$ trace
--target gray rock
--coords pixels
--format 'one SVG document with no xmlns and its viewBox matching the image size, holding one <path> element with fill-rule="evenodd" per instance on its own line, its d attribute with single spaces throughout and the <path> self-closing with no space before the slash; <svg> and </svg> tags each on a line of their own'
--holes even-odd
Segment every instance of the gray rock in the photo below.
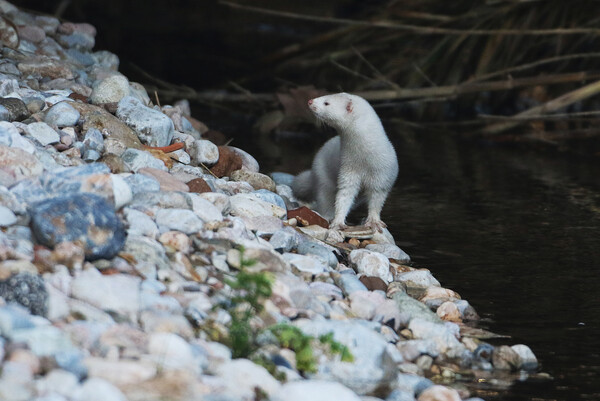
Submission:
<svg viewBox="0 0 600 401">
<path fill-rule="evenodd" d="M 260 189 L 251 193 L 256 196 L 263 201 L 271 203 L 285 210 L 286 209 L 286 205 L 282 197 L 275 193 L 269 190 L 265 189 Z"/>
<path fill-rule="evenodd" d="M 337 258 L 334 253 L 334 248 L 321 243 L 319 243 L 312 241 L 301 241 L 297 247 L 297 252 L 302 255 L 314 255 L 319 257 L 326 261 L 329 266 L 333 268 L 337 267 L 338 262 Z"/>
<path fill-rule="evenodd" d="M 291 187 L 293 181 L 295 177 L 294 175 L 288 173 L 278 172 L 272 172 L 270 175 L 274 182 L 278 185 L 285 185 L 289 187 Z"/>
<path fill-rule="evenodd" d="M 405 293 L 398 291 L 393 294 L 392 297 L 393 301 L 396 302 L 398 309 L 400 312 L 401 325 L 406 326 L 413 319 L 420 319 L 435 323 L 441 323 L 441 321 L 437 315 L 433 312 L 424 304 L 416 300 Z"/>
<path fill-rule="evenodd" d="M 145 192 L 154 192 L 160 190 L 160 183 L 155 179 L 146 175 L 140 174 L 132 174 L 125 177 L 125 181 L 130 187 L 134 196 L 140 193 Z"/>
<path fill-rule="evenodd" d="M 60 102 L 51 107 L 47 112 L 45 116 L 44 120 L 47 124 L 56 126 L 61 127 L 72 126 L 76 125 L 80 118 L 80 113 L 67 102 Z"/>
<path fill-rule="evenodd" d="M 306 256 L 298 254 L 290 253 L 283 253 L 283 258 L 301 273 L 307 273 L 316 275 L 328 272 L 326 261 L 319 257 L 311 256 Z"/>
<path fill-rule="evenodd" d="M 130 96 L 126 96 L 119 102 L 116 115 L 129 126 L 137 131 L 141 140 L 150 146 L 165 146 L 169 145 L 173 137 L 174 131 L 174 127 L 170 118 L 158 111 L 150 108 L 144 105 L 138 100 Z"/>
<path fill-rule="evenodd" d="M 132 171 L 136 172 L 142 168 L 148 167 L 162 170 L 167 171 L 165 164 L 160 160 L 156 158 L 149 152 L 132 148 L 128 148 L 121 156 L 121 157 L 124 162 Z"/>
<path fill-rule="evenodd" d="M 41 201 L 33 205 L 30 212 L 32 231 L 39 242 L 49 247 L 53 247 L 61 242 L 79 240 L 84 244 L 86 259 L 93 260 L 102 258 L 109 259 L 115 256 L 123 247 L 125 240 L 125 233 L 122 225 L 111 206 L 101 197 L 91 194 L 74 194 Z"/>
<path fill-rule="evenodd" d="M 117 103 L 130 94 L 129 81 L 125 76 L 115 73 L 95 83 L 90 98 L 90 103 L 99 105 L 109 103 Z"/>
<path fill-rule="evenodd" d="M 492 356 L 492 362 L 495 369 L 504 370 L 515 370 L 519 367 L 521 360 L 519 356 L 515 350 L 509 346 L 505 345 L 501 345 L 496 347 L 495 346 Z"/>
<path fill-rule="evenodd" d="M 108 51 L 104 50 L 100 50 L 93 53 L 92 55 L 95 59 L 97 64 L 100 66 L 107 68 L 111 70 L 117 71 L 119 66 L 119 59 L 117 55 Z"/>
<path fill-rule="evenodd" d="M 83 49 L 90 50 L 94 47 L 95 43 L 94 37 L 80 32 L 73 32 L 72 34 L 66 35 L 57 35 L 56 39 L 58 43 L 67 48 L 78 48 Z"/>
<path fill-rule="evenodd" d="M 45 356 L 52 356 L 60 352 L 73 349 L 73 346 L 68 335 L 55 326 L 46 325 L 44 326 L 37 326 L 32 328 L 17 330 L 12 333 L 11 340 L 15 342 L 22 342 L 27 344 L 29 348 L 35 355 L 40 357 Z"/>
<path fill-rule="evenodd" d="M 347 296 L 357 291 L 368 291 L 367 287 L 361 282 L 356 274 L 346 273 L 341 273 L 336 280 L 338 284 L 342 289 Z"/>
<path fill-rule="evenodd" d="M 160 229 L 176 230 L 188 234 L 193 234 L 202 230 L 204 223 L 200 219 L 193 211 L 182 209 L 162 209 L 157 212 L 155 218 L 156 222 Z"/>
<path fill-rule="evenodd" d="M 101 154 L 104 150 L 104 139 L 102 133 L 98 130 L 94 128 L 91 128 L 86 131 L 83 143 L 87 149 L 90 149 L 96 151 Z"/>
<path fill-rule="evenodd" d="M 60 138 L 59 134 L 47 124 L 43 122 L 35 122 L 27 125 L 26 129 L 26 133 L 38 141 L 43 146 L 59 142 Z"/>
<path fill-rule="evenodd" d="M 413 392 L 405 391 L 399 389 L 395 389 L 386 397 L 385 401 L 415 401 L 414 393 Z"/>
<path fill-rule="evenodd" d="M 376 252 L 378 252 L 384 255 L 388 258 L 396 259 L 401 263 L 406 263 L 410 262 L 410 257 L 401 249 L 397 246 L 393 244 L 367 244 L 366 249 Z"/>
<path fill-rule="evenodd" d="M 135 320 L 140 307 L 140 288 L 141 278 L 123 274 L 103 275 L 94 268 L 90 268 L 82 271 L 79 276 L 75 277 L 71 284 L 71 292 L 73 297 L 86 302 L 103 310 L 121 314 Z"/>
<path fill-rule="evenodd" d="M 373 276 L 378 277 L 387 283 L 391 282 L 393 278 L 389 268 L 389 260 L 382 254 L 364 249 L 357 249 L 350 252 L 349 261 L 355 265 L 358 273 L 361 273 L 367 276 Z"/>
<path fill-rule="evenodd" d="M 287 226 L 279 230 L 274 233 L 273 234 L 270 239 L 269 242 L 275 250 L 282 252 L 289 252 L 294 249 L 296 249 L 298 245 L 302 239 L 300 234 L 295 230 L 291 227 Z"/>
<path fill-rule="evenodd" d="M 21 99 L 15 98 L 0 98 L 0 120 L 9 121 L 22 121 L 28 117 L 29 117 L 30 113 L 25 103 Z"/>
<path fill-rule="evenodd" d="M 163 246 L 157 241 L 147 237 L 132 235 L 128 235 L 123 251 L 136 256 L 136 270 L 144 272 L 153 271 L 154 273 L 153 277 L 147 274 L 144 276 L 151 278 L 156 278 L 156 269 L 161 270 L 166 270 L 170 269 L 170 263 Z"/>
<path fill-rule="evenodd" d="M 329 361 L 320 364 L 314 378 L 336 381 L 343 384 L 359 394 L 368 394 L 380 387 L 391 384 L 395 378 L 396 369 L 387 350 L 387 340 L 374 329 L 379 325 L 360 320 L 346 321 L 336 321 L 332 320 L 316 321 L 301 319 L 294 322 L 305 334 L 318 337 L 332 332 L 335 340 L 347 346 L 354 357 L 354 362 Z"/>
<path fill-rule="evenodd" d="M 0 281 L 0 296 L 8 303 L 17 303 L 28 309 L 32 314 L 46 316 L 48 309 L 48 293 L 45 286 L 44 281 L 40 276 L 27 273 L 19 273 L 13 275 L 7 279 Z"/>
<path fill-rule="evenodd" d="M 307 400 L 316 401 L 329 401 L 333 400 L 340 401 L 360 401 L 362 398 L 347 387 L 335 381 L 313 380 L 300 380 L 286 383 L 270 397 L 270 401 L 303 401 Z"/>
<path fill-rule="evenodd" d="M 404 391 L 412 394 L 416 396 L 420 395 L 424 390 L 433 386 L 434 385 L 432 381 L 428 379 L 423 377 L 410 374 L 399 373 L 395 385 L 398 390 Z"/>
</svg>

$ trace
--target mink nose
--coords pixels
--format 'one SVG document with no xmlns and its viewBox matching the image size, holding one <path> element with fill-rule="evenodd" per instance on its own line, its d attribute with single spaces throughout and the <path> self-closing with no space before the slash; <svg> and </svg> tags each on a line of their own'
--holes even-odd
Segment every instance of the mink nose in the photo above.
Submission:
<svg viewBox="0 0 600 401">
<path fill-rule="evenodd" d="M 311 100 L 308 100 L 308 104 L 309 106 L 312 105 L 313 101 L 313 99 L 309 99 Z"/>
</svg>

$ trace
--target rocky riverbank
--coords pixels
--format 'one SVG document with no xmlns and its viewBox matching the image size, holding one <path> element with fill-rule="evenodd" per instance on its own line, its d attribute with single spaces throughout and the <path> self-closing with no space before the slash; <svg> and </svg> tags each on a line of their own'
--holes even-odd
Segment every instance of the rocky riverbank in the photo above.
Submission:
<svg viewBox="0 0 600 401">
<path fill-rule="evenodd" d="M 454 291 L 443 288 L 427 269 L 414 269 L 389 232 L 345 234 L 328 230 L 320 217 L 294 201 L 287 174 L 261 175 L 256 159 L 239 148 L 216 145 L 202 136 L 209 128 L 191 116 L 188 102 L 155 106 L 143 87 L 118 72 L 119 57 L 106 51 L 93 51 L 96 29 L 89 24 L 62 23 L 53 17 L 31 15 L 1 0 L 0 37 L 3 43 L 0 69 L 0 399 L 8 401 L 125 400 L 361 400 L 418 401 L 468 399 L 470 385 L 518 371 L 523 375 L 538 368 L 535 356 L 526 345 L 493 346 L 481 340 L 491 334 L 464 324 L 479 319 L 474 309 Z"/>
</svg>

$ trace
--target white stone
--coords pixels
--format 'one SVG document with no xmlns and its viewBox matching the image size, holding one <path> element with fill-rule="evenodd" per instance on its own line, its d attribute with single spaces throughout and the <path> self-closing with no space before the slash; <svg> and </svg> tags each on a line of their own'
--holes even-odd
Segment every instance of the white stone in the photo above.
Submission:
<svg viewBox="0 0 600 401">
<path fill-rule="evenodd" d="M 526 345 L 522 344 L 518 344 L 511 347 L 515 352 L 518 356 L 519 364 L 519 369 L 531 370 L 535 370 L 538 366 L 538 362 L 536 357 L 532 350 Z"/>
<path fill-rule="evenodd" d="M 94 378 L 92 377 L 85 381 L 81 387 L 72 395 L 74 401 L 127 401 L 127 399 L 123 393 L 115 386 L 107 381 L 99 378 Z"/>
<path fill-rule="evenodd" d="M 413 318 L 410 322 L 408 327 L 411 331 L 414 337 L 418 339 L 430 339 L 434 341 L 440 353 L 445 353 L 451 348 L 455 349 L 464 348 L 464 346 L 457 338 L 451 327 L 458 327 L 458 326 L 449 322 L 445 323 L 435 323 L 419 318 Z"/>
<path fill-rule="evenodd" d="M 349 256 L 350 262 L 356 265 L 357 272 L 365 275 L 378 277 L 387 283 L 391 282 L 393 278 L 389 268 L 389 260 L 382 254 L 364 249 L 356 249 L 351 252 Z"/>
<path fill-rule="evenodd" d="M 313 401 L 361 401 L 361 397 L 348 388 L 338 382 L 318 380 L 302 380 L 289 382 L 282 385 L 280 389 L 271 396 L 270 401 L 304 401 L 308 400 Z"/>
<path fill-rule="evenodd" d="M 161 209 L 157 211 L 155 218 L 156 222 L 160 229 L 164 229 L 180 231 L 187 234 L 193 234 L 202 230 L 204 223 L 200 219 L 193 211 L 184 209 Z"/>
<path fill-rule="evenodd" d="M 5 121 L 0 121 L 0 144 L 11 147 L 19 148 L 31 154 L 35 153 L 35 146 L 32 142 L 25 138 L 20 135 L 15 125 Z"/>
<path fill-rule="evenodd" d="M 193 351 L 189 344 L 184 339 L 177 335 L 172 333 L 153 333 L 150 337 L 148 345 L 148 349 L 150 354 L 161 370 L 183 370 L 190 371 L 196 374 L 201 373 L 200 365 L 194 357 Z"/>
<path fill-rule="evenodd" d="M 409 287 L 424 288 L 428 288 L 434 286 L 441 286 L 438 280 L 434 278 L 430 271 L 426 270 L 415 270 L 413 271 L 407 272 L 399 274 L 395 277 L 395 281 L 405 283 Z"/>
<path fill-rule="evenodd" d="M 27 134 L 31 136 L 37 140 L 43 146 L 59 142 L 60 138 L 59 134 L 47 124 L 43 122 L 35 122 L 27 125 L 26 130 Z"/>
<path fill-rule="evenodd" d="M 71 284 L 71 292 L 73 297 L 89 303 L 103 310 L 116 312 L 127 315 L 131 318 L 135 318 L 140 306 L 140 286 L 141 278 L 125 274 L 103 275 L 95 268 L 89 268 L 81 272 L 78 276 L 74 278 Z"/>
<path fill-rule="evenodd" d="M 99 378 L 118 386 L 131 385 L 137 384 L 152 378 L 157 374 L 157 368 L 155 363 L 147 360 L 111 360 L 98 357 L 86 357 L 83 362 L 87 369 L 89 377 Z"/>
<path fill-rule="evenodd" d="M 235 216 L 257 217 L 258 216 L 274 216 L 278 218 L 283 218 L 286 214 L 286 210 L 271 203 L 263 201 L 251 194 L 238 194 L 230 197 L 231 210 L 231 214 Z"/>
<path fill-rule="evenodd" d="M 265 368 L 254 363 L 246 359 L 236 359 L 222 364 L 216 368 L 216 375 L 222 378 L 227 388 L 227 394 L 240 399 L 249 401 L 255 399 L 256 392 L 255 388 L 259 388 L 269 396 L 279 390 L 281 386 L 279 382 L 271 376 Z"/>
<path fill-rule="evenodd" d="M 191 193 L 188 195 L 192 202 L 192 209 L 195 214 L 205 223 L 217 221 L 222 221 L 223 217 L 220 209 L 208 200 L 196 194 Z"/>
<path fill-rule="evenodd" d="M 16 223 L 17 222 L 17 218 L 15 214 L 8 208 L 4 206 L 0 205 L 0 227 L 7 227 L 12 225 Z"/>
<path fill-rule="evenodd" d="M 219 153 L 218 148 L 215 144 L 210 141 L 201 139 L 199 140 L 195 140 L 193 145 L 191 149 L 190 148 L 192 160 L 198 164 L 202 163 L 204 164 L 211 165 L 217 163 L 219 157 Z"/>
<path fill-rule="evenodd" d="M 401 263 L 405 263 L 410 261 L 410 257 L 400 248 L 394 244 L 367 244 L 366 249 L 373 251 L 378 252 L 384 255 L 388 258 L 395 259 L 401 262 Z"/>
<path fill-rule="evenodd" d="M 229 196 L 221 193 L 213 192 L 206 192 L 204 193 L 198 194 L 198 196 L 210 202 L 223 214 L 228 213 L 230 209 L 230 205 Z"/>
<path fill-rule="evenodd" d="M 359 394 L 367 394 L 373 391 L 388 381 L 390 376 L 396 374 L 396 366 L 383 362 L 390 359 L 387 349 L 388 340 L 375 330 L 380 324 L 356 319 L 350 321 L 297 319 L 293 324 L 302 330 L 305 334 L 317 337 L 328 334 L 333 333 L 334 340 L 347 346 L 354 358 L 353 362 L 344 362 L 337 360 L 321 362 L 318 367 L 318 372 L 311 377 L 318 379 L 337 381 Z"/>
<path fill-rule="evenodd" d="M 90 98 L 90 102 L 95 105 L 109 103 L 117 103 L 130 94 L 129 80 L 121 74 L 115 74 L 105 78 L 100 81 L 95 83 Z"/>
<path fill-rule="evenodd" d="M 228 147 L 241 157 L 243 166 L 242 165 L 242 169 L 248 170 L 252 172 L 259 172 L 259 164 L 254 157 L 245 151 L 241 149 L 231 146 Z"/>
<path fill-rule="evenodd" d="M 54 393 L 66 396 L 69 396 L 74 393 L 79 386 L 78 379 L 73 373 L 59 369 L 54 369 L 39 380 L 35 382 L 37 391 L 41 395 Z"/>
<path fill-rule="evenodd" d="M 434 385 L 424 390 L 419 396 L 418 401 L 461 401 L 461 398 L 458 392 L 454 389 L 444 386 L 438 385 Z"/>
<path fill-rule="evenodd" d="M 113 192 L 113 196 L 115 204 L 115 210 L 117 210 L 131 202 L 133 198 L 133 194 L 131 188 L 122 177 L 118 175 L 112 174 L 110 176 L 112 183 Z"/>
<path fill-rule="evenodd" d="M 129 226 L 128 230 L 127 230 L 129 234 L 145 236 L 154 239 L 158 238 L 159 233 L 158 227 L 151 217 L 144 213 L 134 209 L 126 208 L 124 210 L 124 214 Z"/>
</svg>

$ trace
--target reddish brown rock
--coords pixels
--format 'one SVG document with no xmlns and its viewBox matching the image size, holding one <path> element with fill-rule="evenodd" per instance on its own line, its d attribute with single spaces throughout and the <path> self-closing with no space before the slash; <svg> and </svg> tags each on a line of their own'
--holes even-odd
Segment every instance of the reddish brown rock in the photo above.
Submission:
<svg viewBox="0 0 600 401">
<path fill-rule="evenodd" d="M 327 220 L 322 217 L 315 212 L 303 205 L 302 207 L 288 211 L 288 219 L 296 218 L 298 222 L 305 226 L 313 225 L 317 225 L 324 228 L 329 228 L 329 224 Z"/>
<path fill-rule="evenodd" d="M 23 74 L 28 75 L 47 77 L 51 79 L 64 78 L 70 80 L 74 79 L 74 74 L 67 64 L 57 60 L 47 59 L 29 59 L 18 64 L 18 68 Z"/>
<path fill-rule="evenodd" d="M 211 192 L 213 191 L 203 178 L 197 178 L 187 182 L 188 187 L 190 192 L 198 193 Z"/>
<path fill-rule="evenodd" d="M 219 159 L 215 165 L 210 169 L 212 173 L 216 176 L 220 178 L 225 176 L 229 176 L 233 171 L 238 170 L 242 167 L 242 160 L 240 156 L 236 154 L 233 150 L 225 146 L 218 146 L 219 154 Z"/>
<path fill-rule="evenodd" d="M 372 276 L 362 276 L 359 280 L 366 286 L 368 290 L 372 291 L 379 290 L 386 292 L 387 292 L 388 286 L 381 278 Z"/>
</svg>

